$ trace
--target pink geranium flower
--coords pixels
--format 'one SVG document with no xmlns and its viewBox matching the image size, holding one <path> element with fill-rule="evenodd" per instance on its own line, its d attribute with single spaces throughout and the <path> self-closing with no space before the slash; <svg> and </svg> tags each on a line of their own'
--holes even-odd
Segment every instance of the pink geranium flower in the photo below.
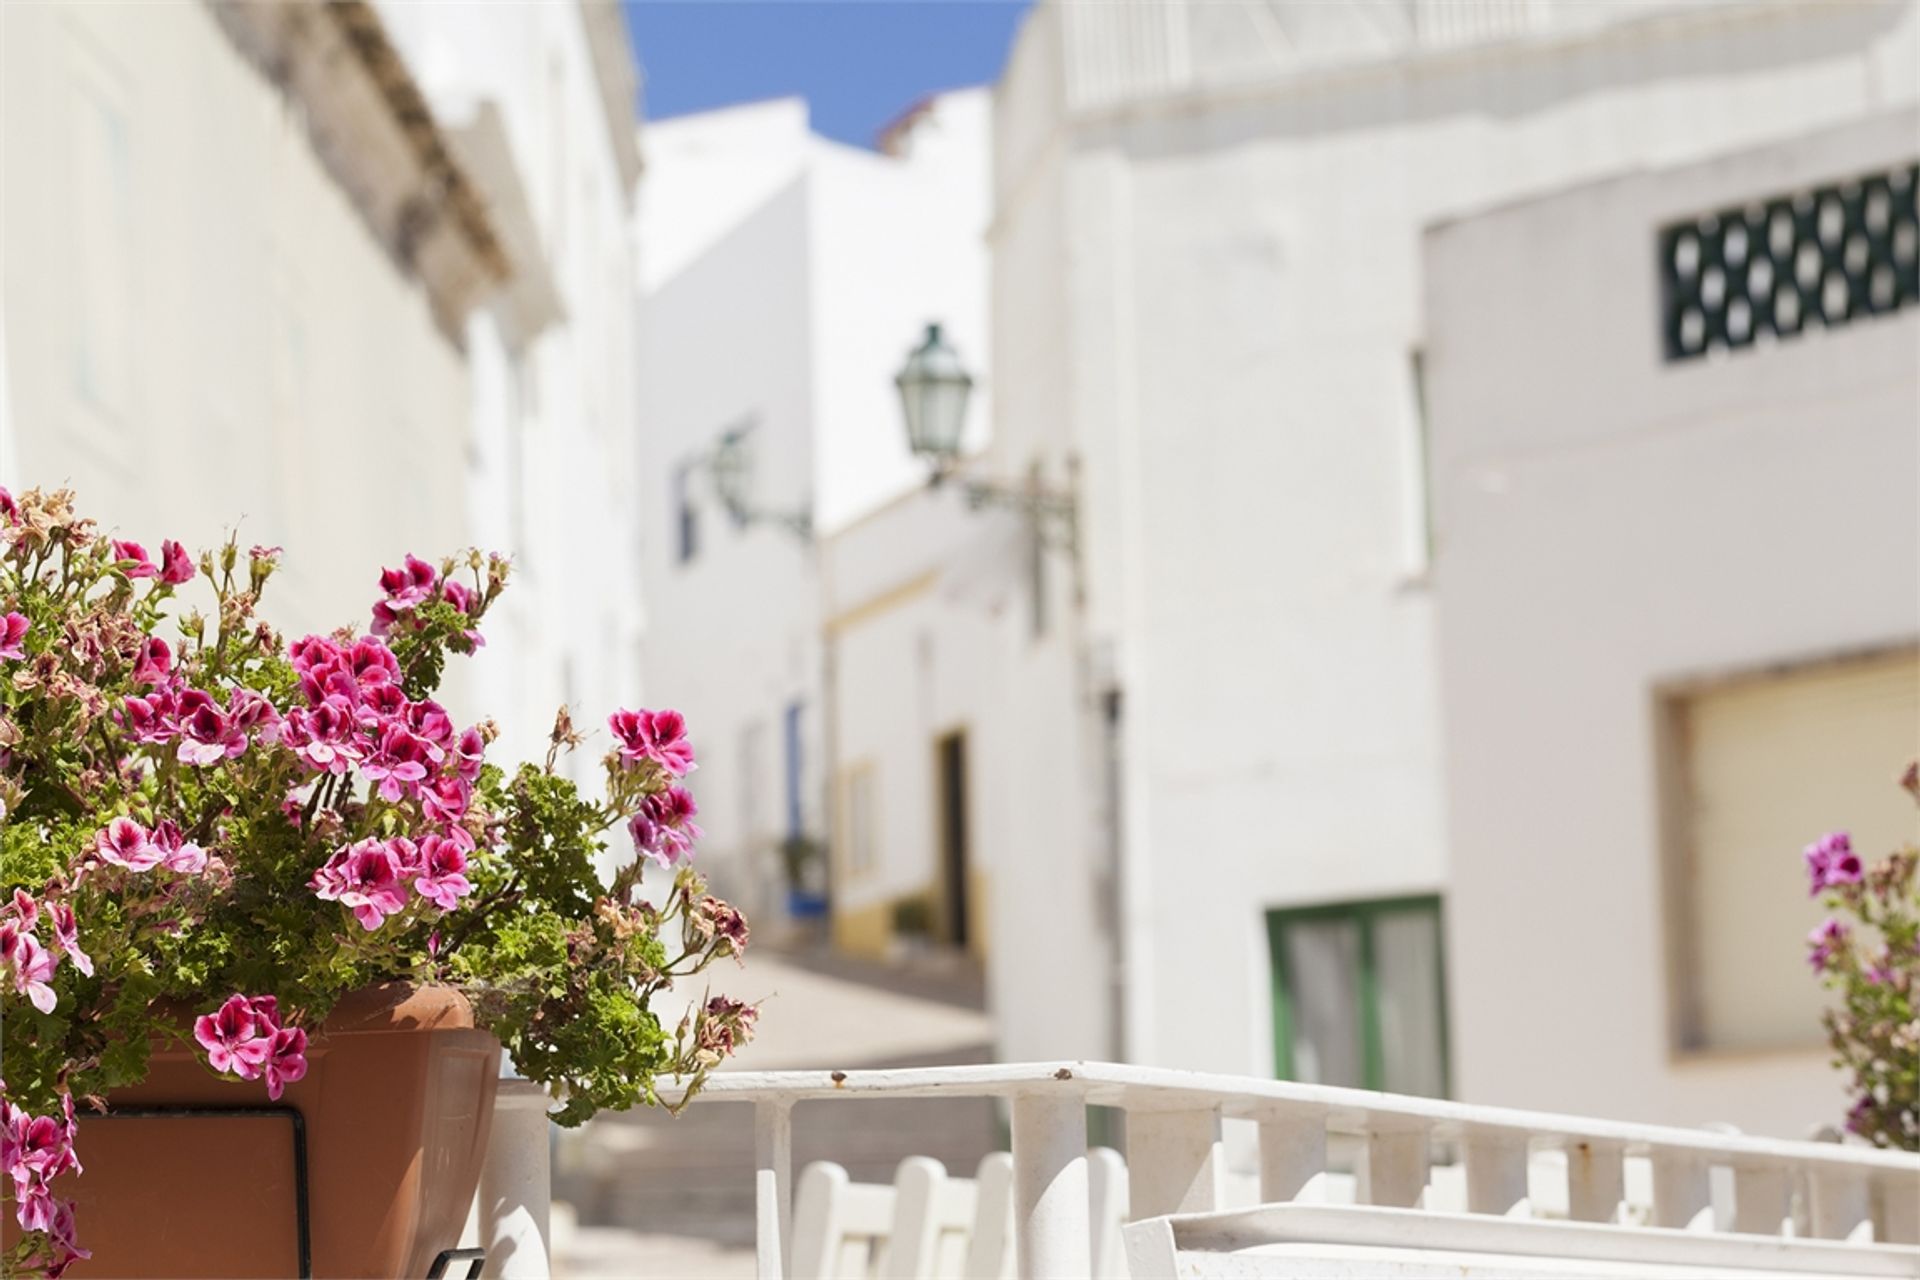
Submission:
<svg viewBox="0 0 1920 1280">
<path fill-rule="evenodd" d="M 170 819 L 165 819 L 156 825 L 149 838 L 153 846 L 160 853 L 162 864 L 169 870 L 185 874 L 198 874 L 206 869 L 209 857 L 200 846 L 187 840 L 177 824 Z"/>
<path fill-rule="evenodd" d="M 470 784 L 457 776 L 443 774 L 434 778 L 420 788 L 419 797 L 424 812 L 432 820 L 450 824 L 459 822 L 465 815 L 471 801 L 472 788 Z"/>
<path fill-rule="evenodd" d="M 649 795 L 643 800 L 639 811 L 630 819 L 628 827 L 637 851 L 663 868 L 669 869 L 690 858 L 695 844 L 702 835 L 701 829 L 690 820 L 698 811 L 691 793 L 682 787 L 672 786 L 661 792 Z"/>
<path fill-rule="evenodd" d="M 460 778 L 468 782 L 477 781 L 484 763 L 485 739 L 478 728 L 468 728 L 460 736 L 454 749 L 456 763 L 455 770 Z"/>
<path fill-rule="evenodd" d="M 1848 832 L 1841 831 L 1828 834 L 1804 849 L 1803 856 L 1809 873 L 1810 896 L 1816 896 L 1827 889 L 1860 882 L 1863 874 L 1863 864 L 1852 848 Z"/>
<path fill-rule="evenodd" d="M 652 761 L 672 777 L 683 777 L 695 767 L 693 748 L 686 738 L 684 716 L 673 710 L 652 711 L 642 710 L 618 710 L 609 717 L 609 726 L 619 742 L 619 755 L 630 764 Z"/>
<path fill-rule="evenodd" d="M 33 1005 L 43 1013 L 51 1013 L 56 1004 L 56 995 L 49 984 L 55 973 L 57 958 L 40 944 L 33 934 L 22 932 L 12 942 L 8 964 L 13 969 L 16 991 L 28 996 Z"/>
<path fill-rule="evenodd" d="M 319 772 L 344 773 L 350 764 L 361 758 L 362 751 L 355 733 L 355 721 L 351 707 L 344 697 L 333 695 L 310 708 L 296 708 L 288 713 L 284 723 L 283 741 L 295 751 L 309 767 Z"/>
<path fill-rule="evenodd" d="M 172 656 L 170 646 L 161 637 L 149 637 L 143 644 L 134 665 L 132 676 L 137 683 L 148 685 L 160 685 L 166 681 L 172 670 Z"/>
<path fill-rule="evenodd" d="M 316 872 L 311 883 L 317 895 L 324 900 L 336 900 L 349 907 L 363 928 L 370 931 L 378 928 L 385 918 L 403 909 L 406 903 L 399 859 L 385 843 L 370 838 L 341 849 Z"/>
<path fill-rule="evenodd" d="M 1808 962 L 1815 971 L 1824 970 L 1833 958 L 1847 946 L 1850 938 L 1850 931 L 1845 923 L 1835 918 L 1829 918 L 1808 934 L 1807 941 L 1809 949 Z"/>
<path fill-rule="evenodd" d="M 306 1032 L 299 1028 L 279 1028 L 272 1032 L 269 1051 L 262 1068 L 270 1100 L 279 1100 L 286 1085 L 302 1079 L 307 1072 L 308 1064 L 305 1055 L 307 1044 Z"/>
<path fill-rule="evenodd" d="M 37 924 L 40 909 L 37 900 L 22 889 L 16 888 L 13 892 L 11 904 L 8 908 L 17 920 L 21 929 L 32 930 Z"/>
<path fill-rule="evenodd" d="M 92 976 L 95 971 L 93 961 L 79 945 L 77 920 L 70 906 L 61 901 L 49 904 L 48 911 L 54 934 L 56 948 L 67 957 L 82 974 Z"/>
<path fill-rule="evenodd" d="M 420 844 L 421 867 L 413 886 L 419 894 L 436 904 L 443 911 L 451 911 L 457 908 L 460 899 L 471 892 L 472 886 L 464 875 L 467 864 L 465 851 L 454 840 L 438 835 L 428 835 Z"/>
<path fill-rule="evenodd" d="M 364 688 L 398 683 L 400 678 L 399 662 L 385 643 L 375 637 L 361 637 L 345 655 L 348 667 L 356 681 Z"/>
<path fill-rule="evenodd" d="M 245 748 L 245 738 L 206 693 L 190 689 L 180 695 L 178 721 L 181 738 L 178 748 L 178 757 L 182 762 L 200 766 L 209 765 L 242 753 Z"/>
<path fill-rule="evenodd" d="M 209 1063 L 216 1072 L 233 1072 L 245 1079 L 256 1079 L 271 1053 L 271 1028 L 264 1028 L 251 1000 L 235 993 L 213 1015 L 202 1015 L 195 1021 L 195 1038 L 207 1052 Z"/>
<path fill-rule="evenodd" d="M 0 621 L 0 659 L 21 659 L 25 657 L 24 642 L 30 626 L 29 619 L 17 612 L 8 612 Z"/>
<path fill-rule="evenodd" d="M 179 585 L 192 579 L 195 573 L 193 561 L 181 543 L 168 539 L 161 543 L 162 557 L 159 576 L 162 582 L 171 585 Z"/>
<path fill-rule="evenodd" d="M 163 689 L 156 689 L 153 693 L 143 696 L 129 696 L 123 703 L 122 722 L 138 744 L 163 744 L 171 741 L 177 732 L 176 715 L 176 701 L 171 692 Z"/>
<path fill-rule="evenodd" d="M 153 845 L 149 832 L 137 822 L 125 816 L 113 819 L 96 837 L 95 848 L 104 861 L 138 872 L 150 870 L 163 860 L 164 853 Z"/>
<path fill-rule="evenodd" d="M 430 745 L 399 724 L 389 724 L 382 734 L 375 754 L 362 763 L 362 772 L 370 779 L 379 781 L 379 796 L 390 802 L 396 802 L 416 792 L 429 773 L 432 763 Z"/>
<path fill-rule="evenodd" d="M 380 587 L 393 605 L 410 608 L 421 603 L 431 596 L 439 578 L 437 570 L 430 564 L 408 553 L 401 568 L 383 570 L 380 576 Z"/>
<path fill-rule="evenodd" d="M 159 570 L 149 558 L 145 548 L 139 543 L 126 540 L 112 540 L 111 549 L 116 561 L 122 566 L 122 570 L 128 578 L 136 579 L 157 577 Z"/>
</svg>

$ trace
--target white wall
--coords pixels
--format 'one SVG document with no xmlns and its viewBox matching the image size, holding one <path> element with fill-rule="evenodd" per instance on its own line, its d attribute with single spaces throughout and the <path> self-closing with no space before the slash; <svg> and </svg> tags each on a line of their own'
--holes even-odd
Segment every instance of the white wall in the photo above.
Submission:
<svg viewBox="0 0 1920 1280">
<path fill-rule="evenodd" d="M 0 15 L 0 94 L 4 94 L 5 285 L 11 485 L 74 486 L 85 511 L 157 554 L 163 537 L 207 547 L 236 526 L 242 543 L 286 546 L 267 612 L 289 634 L 367 623 L 380 567 L 411 550 L 451 549 L 467 541 L 464 448 L 468 399 L 461 353 L 437 330 L 421 287 L 401 272 L 315 155 L 299 113 L 236 50 L 203 4 L 128 6 L 8 6 Z"/>
<path fill-rule="evenodd" d="M 1692 1124 L 1716 1119 L 1791 1137 L 1839 1120 L 1847 1106 L 1824 1050 L 1736 1055 L 1675 1054 L 1672 1045 L 1665 878 L 1656 694 L 1673 683 L 1906 641 L 1920 634 L 1920 548 L 1913 505 L 1920 375 L 1920 315 L 1913 310 L 1676 364 L 1662 360 L 1655 235 L 1665 223 L 1914 160 L 1920 117 L 1908 110 L 1689 167 L 1637 174 L 1455 222 L 1427 236 L 1430 397 L 1439 545 L 1436 572 L 1449 801 L 1449 956 L 1457 1088 L 1464 1099 Z M 1776 850 L 1777 874 L 1799 880 L 1797 842 Z"/>
<path fill-rule="evenodd" d="M 1429 890 L 1447 878 L 1431 612 L 1420 561 L 1417 424 L 1410 354 L 1422 341 L 1419 229 L 1432 219 L 1646 162 L 1671 162 L 1854 116 L 1915 95 L 1914 18 L 1911 5 L 1726 7 L 1566 36 L 1383 58 L 1314 63 L 1233 83 L 1203 67 L 1160 82 L 1140 69 L 1130 93 L 1042 123 L 1006 119 L 1010 104 L 1067 111 L 1096 52 L 1080 11 L 1048 4 L 1030 16 L 1001 87 L 995 235 L 996 467 L 1017 473 L 1039 457 L 1057 479 L 1067 450 L 1084 459 L 1087 608 L 1020 659 L 1018 706 L 1056 708 L 990 785 L 1024 816 L 1010 851 L 1048 890 L 1049 928 L 1010 928 L 995 983 L 1008 1057 L 1111 1052 L 1112 1027 L 1059 1018 L 1061 989 L 1082 1009 L 1105 982 L 1096 875 L 1116 857 L 1101 842 L 1093 692 L 1113 673 L 1125 694 L 1125 816 L 1119 845 L 1130 957 L 1125 1053 L 1145 1062 L 1266 1074 L 1273 1069 L 1264 912 L 1271 907 Z M 1022 979 L 1033 971 L 1062 975 L 1043 990 Z"/>
<path fill-rule="evenodd" d="M 533 219 L 533 242 L 514 246 L 519 269 L 547 274 L 559 302 L 558 315 L 531 337 L 489 314 L 475 314 L 466 335 L 474 367 L 473 447 L 466 459 L 475 525 L 466 538 L 514 557 L 515 580 L 489 627 L 489 646 L 475 663 L 483 708 L 503 724 L 503 760 L 542 757 L 556 708 L 567 702 L 590 740 L 571 762 L 576 778 L 595 779 L 607 743 L 603 718 L 615 707 L 643 704 L 639 648 L 643 617 L 639 564 L 640 521 L 652 513 L 638 499 L 637 437 L 643 428 L 637 405 L 632 195 L 616 146 L 636 124 L 631 103 L 611 111 L 599 88 L 591 41 L 619 35 L 589 24 L 580 3 L 502 5 L 448 1 L 434 4 L 382 3 L 380 12 L 444 128 L 467 127 L 484 106 L 497 111 L 511 152 L 513 173 L 488 177 L 514 185 Z"/>
</svg>

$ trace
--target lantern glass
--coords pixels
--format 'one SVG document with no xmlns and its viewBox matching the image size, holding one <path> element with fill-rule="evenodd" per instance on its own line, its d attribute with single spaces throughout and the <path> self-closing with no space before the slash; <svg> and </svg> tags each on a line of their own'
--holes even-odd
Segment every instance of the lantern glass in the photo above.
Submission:
<svg viewBox="0 0 1920 1280">
<path fill-rule="evenodd" d="M 958 456 L 973 379 L 960 362 L 957 352 L 945 342 L 939 324 L 929 324 L 923 342 L 911 352 L 895 381 L 899 391 L 910 448 L 917 455 L 945 465 Z"/>
</svg>

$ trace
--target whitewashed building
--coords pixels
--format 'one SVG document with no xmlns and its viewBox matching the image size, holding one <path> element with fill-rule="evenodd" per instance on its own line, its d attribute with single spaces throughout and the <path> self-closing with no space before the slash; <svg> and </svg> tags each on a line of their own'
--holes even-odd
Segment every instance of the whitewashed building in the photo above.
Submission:
<svg viewBox="0 0 1920 1280">
<path fill-rule="evenodd" d="M 489 626 L 488 647 L 475 664 L 477 702 L 502 722 L 506 759 L 536 759 L 543 755 L 556 708 L 568 703 L 589 740 L 568 765 L 583 781 L 598 776 L 608 711 L 640 704 L 640 520 L 634 282 L 637 270 L 632 210 L 640 167 L 637 112 L 638 71 L 619 7 L 604 0 L 502 5 L 382 0 L 378 7 L 456 156 L 493 216 L 513 274 L 466 318 L 461 335 L 472 372 L 470 425 L 461 461 L 471 515 L 469 542 L 512 555 L 515 579 Z"/>
<path fill-rule="evenodd" d="M 638 219 L 644 252 L 641 317 L 643 577 L 651 617 L 644 667 L 649 694 L 686 712 L 702 763 L 693 783 L 707 835 L 702 858 L 726 889 L 771 925 L 786 891 L 782 849 L 797 840 L 817 849 L 807 883 L 818 889 L 832 816 L 827 761 L 832 754 L 831 650 L 822 629 L 845 595 L 823 570 L 821 542 L 926 480 L 906 449 L 892 377 L 927 321 L 939 321 L 985 364 L 988 93 L 976 90 L 937 95 L 906 114 L 870 152 L 812 134 L 803 102 L 783 99 L 651 124 Z M 973 409 L 975 439 L 983 438 L 989 410 L 985 396 Z"/>
<path fill-rule="evenodd" d="M 457 165 L 429 178 L 450 156 L 448 137 L 417 117 L 419 93 L 366 5 L 195 5 L 10 5 L 0 12 L 0 166 L 5 172 L 4 279 L 9 485 L 73 486 L 86 512 L 156 553 L 163 537 L 210 547 L 236 526 L 242 543 L 287 547 L 269 612 L 286 630 L 324 629 L 367 617 L 380 567 L 408 548 L 454 548 L 469 541 L 465 443 L 470 390 L 460 340 L 465 313 L 507 273 L 494 222 Z"/>
<path fill-rule="evenodd" d="M 1917 837 L 1914 807 L 1893 778 L 1920 750 L 1920 541 L 1913 499 L 1920 466 L 1920 114 L 1908 108 L 1693 165 L 1639 172 L 1467 217 L 1431 231 L 1426 242 L 1428 384 L 1435 504 L 1435 581 L 1448 800 L 1448 966 L 1458 1091 L 1473 1100 L 1593 1110 L 1681 1124 L 1714 1119 L 1799 1136 L 1847 1111 L 1818 1020 L 1827 998 L 1806 968 L 1804 936 L 1823 916 L 1808 894 L 1799 849 L 1828 830 L 1849 827 L 1862 854 L 1877 856 Z"/>
<path fill-rule="evenodd" d="M 1018 725 L 983 784 L 1014 815 L 997 855 L 1022 873 L 994 881 L 992 997 L 1009 1061 L 1073 1055 L 1480 1097 L 1489 1086 L 1487 1058 L 1543 1025 L 1488 966 L 1441 975 L 1462 928 L 1494 929 L 1491 898 L 1452 917 L 1426 481 L 1422 227 L 1487 206 L 1646 166 L 1682 163 L 1874 114 L 1913 100 L 1920 59 L 1912 4 L 1405 4 L 1039 6 L 1028 16 L 995 99 L 994 420 L 986 471 L 1065 485 L 1076 460 L 1082 549 L 1078 571 L 1052 556 L 1049 589 L 1004 674 L 1002 714 Z M 1585 1074 L 1536 1076 L 1528 1100 L 1625 1109 L 1629 1077 L 1591 1096 Z M 1503 832 L 1522 817 L 1541 841 L 1585 818 L 1504 796 Z M 1556 912 L 1585 909 L 1572 891 L 1530 899 L 1527 955 L 1549 944 Z M 1625 311 L 1654 268 L 1638 262 L 1603 314 Z M 1466 1048 L 1498 1015 L 1511 1019 L 1504 1037 Z M 1516 363 L 1548 348 L 1549 331 L 1535 326 Z M 1453 848 L 1468 869 L 1492 852 Z"/>
</svg>

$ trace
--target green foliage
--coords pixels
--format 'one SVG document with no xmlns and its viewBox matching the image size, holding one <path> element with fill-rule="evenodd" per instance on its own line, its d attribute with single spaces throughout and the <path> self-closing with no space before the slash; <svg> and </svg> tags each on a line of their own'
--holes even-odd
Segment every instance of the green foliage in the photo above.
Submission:
<svg viewBox="0 0 1920 1280">
<path fill-rule="evenodd" d="M 1836 1068 L 1846 1071 L 1855 1102 L 1846 1119 L 1847 1130 L 1879 1146 L 1920 1152 L 1920 1008 L 1916 1004 L 1916 988 L 1920 988 L 1920 847 L 1908 845 L 1865 867 L 1854 857 L 1846 833 L 1834 833 L 1807 850 L 1815 889 L 1834 916 L 1809 937 L 1810 959 L 1822 983 L 1840 997 L 1840 1003 L 1823 1014 Z M 1920 765 L 1909 765 L 1901 783 L 1920 803 Z"/>
</svg>

